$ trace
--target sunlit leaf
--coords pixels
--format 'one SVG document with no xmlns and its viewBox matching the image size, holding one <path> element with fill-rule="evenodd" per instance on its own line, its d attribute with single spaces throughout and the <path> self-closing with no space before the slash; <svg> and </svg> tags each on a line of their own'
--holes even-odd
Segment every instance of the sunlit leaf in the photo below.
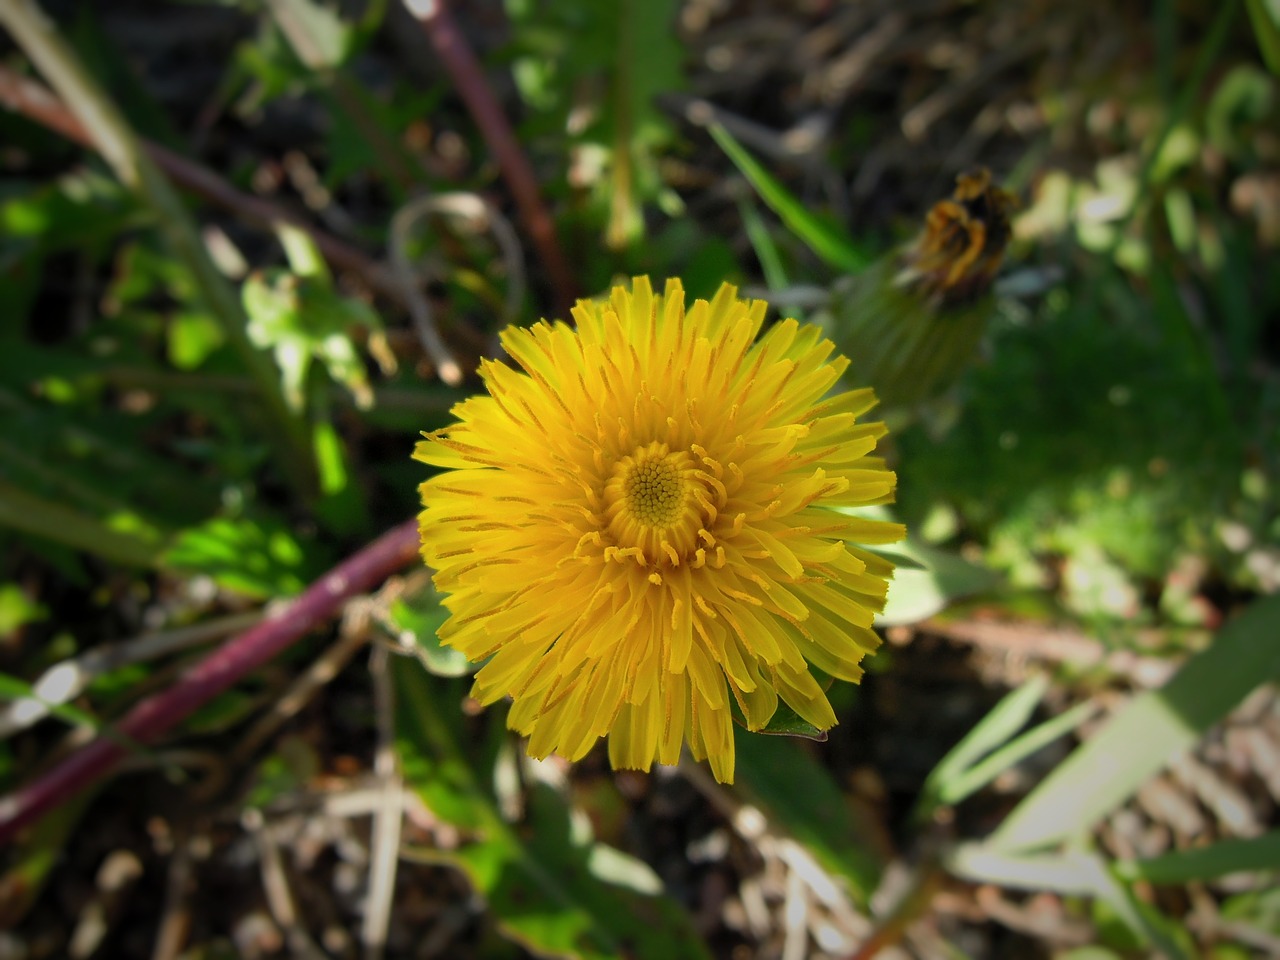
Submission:
<svg viewBox="0 0 1280 960">
<path fill-rule="evenodd" d="M 885 608 L 877 618 L 879 624 L 888 625 L 916 623 L 940 612 L 950 603 L 963 597 L 990 590 L 999 584 L 1001 578 L 991 570 L 965 560 L 953 552 L 927 546 L 910 540 L 894 546 L 893 550 L 913 563 L 898 565 L 891 583 Z"/>
<path fill-rule="evenodd" d="M 1257 685 L 1280 676 L 1280 595 L 1260 599 L 1227 624 L 1210 647 L 1189 660 L 1163 688 L 1142 694 L 1071 755 L 1009 815 L 991 837 L 992 847 L 1008 851 L 1048 846 L 1081 835 L 1128 798 L 1178 752 L 1191 746 Z"/>
<path fill-rule="evenodd" d="M 1084 852 L 1033 856 L 1003 853 L 987 844 L 964 844 L 946 856 L 947 867 L 952 873 L 967 880 L 1024 890 L 1053 891 L 1062 895 L 1090 897 L 1119 920 L 1138 943 L 1153 947 L 1170 960 L 1191 960 L 1188 939 L 1184 929 L 1137 898 L 1127 884 L 1119 880 L 1100 856 Z"/>
<path fill-rule="evenodd" d="M 165 552 L 162 561 L 167 568 L 207 575 L 223 586 L 253 597 L 271 598 L 296 594 L 304 588 L 308 571 L 315 569 L 318 559 L 314 550 L 309 553 L 283 528 L 270 521 L 237 520 L 215 518 L 202 525 L 182 531 Z"/>
<path fill-rule="evenodd" d="M 941 797 L 949 791 L 954 792 L 954 784 L 976 763 L 983 757 L 1010 740 L 1028 721 L 1043 697 L 1048 685 L 1048 677 L 1039 673 L 1002 698 L 938 763 L 927 777 L 917 806 L 916 819 L 921 822 L 942 802 Z"/>
<path fill-rule="evenodd" d="M 412 650 L 428 671 L 437 676 L 448 677 L 465 676 L 475 671 L 479 665 L 471 663 L 459 650 L 441 645 L 436 632 L 449 616 L 449 611 L 439 604 L 439 597 L 430 589 L 415 596 L 394 601 L 390 607 L 389 620 L 401 633 L 401 643 Z"/>
</svg>

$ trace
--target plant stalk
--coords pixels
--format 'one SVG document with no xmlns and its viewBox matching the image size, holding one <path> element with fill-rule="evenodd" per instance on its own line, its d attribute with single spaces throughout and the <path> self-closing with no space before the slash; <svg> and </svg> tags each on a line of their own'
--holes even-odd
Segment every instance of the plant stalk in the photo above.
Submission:
<svg viewBox="0 0 1280 960">
<path fill-rule="evenodd" d="M 114 726 L 115 738 L 101 736 L 69 756 L 24 787 L 0 801 L 0 846 L 10 841 L 19 829 L 61 804 L 111 770 L 128 752 L 122 737 L 144 744 L 153 742 L 208 701 L 289 647 L 295 641 L 336 614 L 350 598 L 368 592 L 392 573 L 417 560 L 419 537 L 415 518 L 398 525 L 322 576 L 279 614 L 243 632 L 200 661 L 166 689 L 139 702 Z"/>
<path fill-rule="evenodd" d="M 546 269 L 561 315 L 566 317 L 576 298 L 578 286 L 558 240 L 554 224 L 542 201 L 534 173 L 485 77 L 480 65 L 450 13 L 446 0 L 404 0 L 405 7 L 422 25 L 495 158 L 510 189 L 522 221 Z"/>
</svg>

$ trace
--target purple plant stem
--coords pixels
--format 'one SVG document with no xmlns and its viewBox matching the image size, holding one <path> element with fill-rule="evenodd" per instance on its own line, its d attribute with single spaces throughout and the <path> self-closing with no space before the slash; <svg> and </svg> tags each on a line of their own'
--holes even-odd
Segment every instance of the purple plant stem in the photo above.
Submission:
<svg viewBox="0 0 1280 960">
<path fill-rule="evenodd" d="M 119 733 L 142 744 L 151 743 L 187 716 L 337 613 L 349 598 L 369 591 L 393 573 L 414 561 L 419 554 L 417 520 L 409 520 L 385 533 L 317 580 L 281 613 L 240 634 L 191 667 L 172 686 L 139 702 L 114 727 Z M 129 750 L 116 739 L 100 736 L 0 802 L 0 844 L 10 842 L 18 830 L 107 773 Z"/>
<path fill-rule="evenodd" d="M 546 269 L 562 317 L 566 317 L 577 296 L 578 286 L 558 240 L 554 225 L 541 199 L 535 175 L 485 77 L 480 65 L 457 26 L 444 0 L 406 0 L 406 8 L 419 20 L 498 163 L 514 199 L 520 216 Z"/>
</svg>

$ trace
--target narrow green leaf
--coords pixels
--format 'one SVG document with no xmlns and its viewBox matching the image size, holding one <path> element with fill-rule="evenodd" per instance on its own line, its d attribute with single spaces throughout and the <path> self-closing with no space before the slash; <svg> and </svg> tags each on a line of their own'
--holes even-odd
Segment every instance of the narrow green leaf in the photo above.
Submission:
<svg viewBox="0 0 1280 960">
<path fill-rule="evenodd" d="M 847 800 L 829 772 L 812 758 L 802 745 L 783 738 L 763 737 L 736 728 L 736 785 L 767 813 L 771 822 L 803 844 L 826 870 L 848 881 L 855 902 L 865 904 L 878 883 L 882 865 L 864 829 L 859 825 Z"/>
<path fill-rule="evenodd" d="M 993 589 L 1000 583 L 1000 576 L 988 568 L 967 561 L 953 552 L 932 547 L 909 539 L 881 553 L 895 560 L 897 565 L 884 610 L 876 619 L 880 625 L 892 625 L 916 623 L 938 613 L 958 599 Z"/>
<path fill-rule="evenodd" d="M 942 786 L 938 799 L 944 805 L 954 805 L 991 782 L 1002 773 L 1070 731 L 1096 712 L 1097 706 L 1091 702 L 1085 702 L 1041 724 L 994 752 Z"/>
<path fill-rule="evenodd" d="M 943 803 L 942 797 L 956 792 L 955 785 L 980 758 L 1010 740 L 1026 723 L 1041 700 L 1048 685 L 1048 679 L 1043 675 L 1036 675 L 1000 700 L 985 717 L 946 754 L 926 779 L 914 816 L 917 823 L 927 820 L 937 806 Z"/>
<path fill-rule="evenodd" d="M 149 567 L 155 563 L 159 550 L 158 533 L 138 520 L 135 525 L 136 533 L 114 529 L 96 518 L 27 492 L 11 484 L 0 481 L 0 526 L 6 526 L 99 556 L 110 561 L 128 566 Z"/>
<path fill-rule="evenodd" d="M 1007 851 L 1047 846 L 1082 834 L 1127 799 L 1178 752 L 1189 747 L 1259 684 L 1280 676 L 1280 594 L 1260 599 L 1224 627 L 1210 647 L 1187 662 L 1163 688 L 1141 695 L 1088 742 L 1082 745 L 1010 814 L 991 838 L 992 846 Z"/>
<path fill-rule="evenodd" d="M 1255 838 L 1225 840 L 1203 847 L 1173 852 L 1153 858 L 1116 863 L 1116 873 L 1127 880 L 1143 880 L 1153 883 L 1174 885 L 1197 881 L 1208 881 L 1228 874 L 1245 871 L 1280 871 L 1280 831 L 1274 831 Z"/>
<path fill-rule="evenodd" d="M 1275 0 L 1246 0 L 1246 6 L 1263 60 L 1274 74 L 1280 75 L 1280 4 Z"/>
<path fill-rule="evenodd" d="M 789 284 L 785 268 L 776 245 L 763 220 L 753 204 L 744 199 L 738 202 L 739 213 L 749 240 L 760 264 L 767 285 L 772 292 L 785 289 Z"/>
<path fill-rule="evenodd" d="M 812 213 L 777 180 L 719 124 L 712 124 L 708 129 L 714 139 L 769 206 L 783 221 L 792 232 L 829 265 L 846 272 L 856 272 L 866 266 L 867 259 L 858 249 L 852 238 L 836 227 Z"/>
</svg>

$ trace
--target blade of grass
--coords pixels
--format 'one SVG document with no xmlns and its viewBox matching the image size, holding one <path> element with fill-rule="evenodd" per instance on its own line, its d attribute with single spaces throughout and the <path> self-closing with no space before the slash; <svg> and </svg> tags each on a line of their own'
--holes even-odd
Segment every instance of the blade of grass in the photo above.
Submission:
<svg viewBox="0 0 1280 960">
<path fill-rule="evenodd" d="M 281 471 L 307 497 L 314 492 L 312 461 L 302 422 L 289 412 L 274 365 L 250 343 L 238 297 L 213 263 L 191 218 L 172 187 L 154 164 L 121 113 L 35 2 L 0 2 L 0 21 L 84 126 L 118 178 L 149 205 L 174 257 L 183 263 L 190 272 L 199 293 L 257 385 Z"/>
<path fill-rule="evenodd" d="M 1085 702 L 1041 724 L 994 752 L 942 786 L 937 800 L 944 805 L 954 805 L 991 782 L 1002 773 L 1070 731 L 1096 712 L 1097 704 Z"/>
<path fill-rule="evenodd" d="M 1251 21 L 1256 39 L 1265 63 L 1273 74 L 1280 75 L 1280 5 L 1271 0 L 1246 0 L 1246 8 Z"/>
<path fill-rule="evenodd" d="M 1256 601 L 1221 630 L 1211 647 L 1189 660 L 1165 686 L 1140 696 L 1069 757 L 1006 818 L 990 839 L 992 847 L 1006 852 L 1047 846 L 1082 834 L 1128 798 L 1179 751 L 1188 748 L 1259 684 L 1280 675 L 1280 594 Z"/>
<path fill-rule="evenodd" d="M 119 531 L 91 516 L 29 493 L 12 484 L 0 480 L 0 524 L 80 550 L 126 566 L 151 567 L 156 563 L 161 546 L 158 532 L 142 527 L 134 534 Z"/>
<path fill-rule="evenodd" d="M 747 236 L 758 259 L 767 285 L 771 291 L 783 290 L 789 286 L 789 281 L 778 250 L 762 218 L 752 203 L 745 199 L 739 199 L 738 208 Z"/>
<path fill-rule="evenodd" d="M 783 220 L 784 224 L 816 254 L 833 267 L 846 272 L 857 272 L 866 266 L 867 261 L 849 236 L 811 212 L 798 200 L 719 124 L 712 124 L 707 128 L 716 142 L 769 206 Z"/>
<path fill-rule="evenodd" d="M 1048 685 L 1048 677 L 1037 675 L 1001 699 L 982 720 L 947 753 L 927 777 L 913 817 L 918 824 L 926 821 L 937 807 L 943 803 L 942 796 L 949 791 L 955 791 L 953 785 L 982 757 L 1009 741 L 1025 724 L 1040 702 Z"/>
<path fill-rule="evenodd" d="M 1260 837 L 1224 840 L 1201 848 L 1178 851 L 1147 859 L 1118 862 L 1115 869 L 1118 876 L 1131 881 L 1142 880 L 1157 884 L 1179 885 L 1194 881 L 1208 881 L 1228 874 L 1246 871 L 1280 871 L 1280 831 L 1273 831 Z"/>
</svg>

